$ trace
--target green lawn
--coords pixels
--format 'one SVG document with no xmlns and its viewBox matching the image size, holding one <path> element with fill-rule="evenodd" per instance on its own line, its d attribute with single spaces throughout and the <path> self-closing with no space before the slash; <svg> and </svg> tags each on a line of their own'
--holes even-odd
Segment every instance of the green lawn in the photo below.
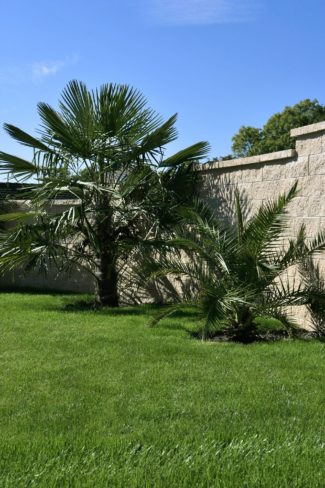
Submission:
<svg viewBox="0 0 325 488">
<path fill-rule="evenodd" d="M 0 388 L 1 456 L 0 487 L 138 487 L 277 488 L 308 488 L 325 487 L 324 392 L 325 365 L 323 344 L 319 342 L 281 342 L 266 344 L 243 345 L 219 343 L 203 343 L 190 337 L 184 328 L 193 326 L 194 316 L 189 315 L 166 320 L 155 329 L 148 328 L 147 323 L 154 310 L 144 307 L 102 312 L 68 311 L 66 305 L 81 298 L 73 296 L 17 294 L 1 294 Z"/>
</svg>

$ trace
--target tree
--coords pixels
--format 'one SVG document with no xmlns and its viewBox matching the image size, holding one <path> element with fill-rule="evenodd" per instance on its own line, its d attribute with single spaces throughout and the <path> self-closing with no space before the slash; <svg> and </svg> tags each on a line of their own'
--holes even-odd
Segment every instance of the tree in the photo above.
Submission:
<svg viewBox="0 0 325 488">
<path fill-rule="evenodd" d="M 274 114 L 266 123 L 262 129 L 248 126 L 242 126 L 232 139 L 232 150 L 235 157 L 245 157 L 270 152 L 293 148 L 295 147 L 295 141 L 290 136 L 290 131 L 294 128 L 319 122 L 325 120 L 325 105 L 321 105 L 317 100 L 306 99 L 290 107 L 288 106 L 281 112 Z"/>
<path fill-rule="evenodd" d="M 264 203 L 250 220 L 244 222 L 239 193 L 236 194 L 235 208 L 236 220 L 234 224 L 227 224 L 217 219 L 208 207 L 200 203 L 196 212 L 186 210 L 184 222 L 179 226 L 177 235 L 165 243 L 165 251 L 161 253 L 159 258 L 144 261 L 148 275 L 152 277 L 171 275 L 184 276 L 193 283 L 185 299 L 167 308 L 153 320 L 153 324 L 165 316 L 187 305 L 195 306 L 200 312 L 203 320 L 202 337 L 206 338 L 221 329 L 234 339 L 246 342 L 253 339 L 255 332 L 255 319 L 259 316 L 278 318 L 290 328 L 292 320 L 283 307 L 313 304 L 313 309 L 324 310 L 325 298 L 325 288 L 307 280 L 288 280 L 288 269 L 295 265 L 300 266 L 325 249 L 325 231 L 320 232 L 310 243 L 306 238 L 304 225 L 301 227 L 296 237 L 288 242 L 283 238 L 288 229 L 289 221 L 287 210 L 289 204 L 297 194 L 297 185 L 294 185 L 288 193 L 281 196 L 275 201 Z M 177 254 L 174 250 L 182 250 L 182 255 Z"/>
<path fill-rule="evenodd" d="M 258 147 L 261 141 L 262 135 L 261 129 L 249 126 L 242 126 L 237 133 L 232 139 L 233 142 L 232 147 L 233 154 L 235 158 L 250 156 L 248 155 L 253 155 L 254 152 Z"/>
<path fill-rule="evenodd" d="M 175 126 L 176 114 L 164 122 L 153 110 L 149 109 L 143 95 L 129 86 L 113 84 L 102 85 L 98 90 L 91 91 L 81 82 L 71 81 L 63 91 L 58 111 L 45 103 L 38 103 L 38 112 L 42 122 L 38 139 L 11 125 L 5 123 L 5 130 L 18 142 L 33 149 L 34 155 L 31 162 L 4 152 L 0 152 L 0 170 L 21 181 L 34 181 L 33 189 L 29 187 L 25 197 L 29 201 L 30 211 L 13 214 L 2 218 L 15 220 L 15 228 L 2 235 L 0 266 L 2 272 L 19 267 L 46 269 L 53 264 L 60 270 L 69 270 L 71 266 L 76 264 L 85 268 L 96 280 L 96 302 L 100 305 L 119 306 L 118 283 L 120 270 L 139 241 L 150 232 L 156 232 L 158 228 L 168 228 L 173 222 L 177 205 L 189 197 L 192 190 L 193 173 L 190 169 L 191 164 L 206 155 L 209 147 L 206 142 L 200 142 L 169 157 L 164 158 L 164 147 L 177 137 Z M 63 191 L 68 193 L 75 198 L 64 211 L 60 211 L 52 204 Z"/>
</svg>

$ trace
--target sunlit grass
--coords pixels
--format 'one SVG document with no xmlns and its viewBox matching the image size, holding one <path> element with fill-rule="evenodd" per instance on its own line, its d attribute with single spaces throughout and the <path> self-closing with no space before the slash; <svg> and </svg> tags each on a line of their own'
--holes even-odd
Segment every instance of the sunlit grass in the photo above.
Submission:
<svg viewBox="0 0 325 488">
<path fill-rule="evenodd" d="M 325 478 L 324 435 L 324 345 L 319 342 L 288 341 L 248 345 L 224 343 L 206 343 L 193 339 L 186 330 L 194 328 L 196 317 L 190 313 L 164 320 L 157 328 L 151 329 L 146 325 L 154 312 L 151 306 L 98 312 L 66 307 L 81 297 L 54 295 L 1 294 L 1 310 L 0 373 L 1 377 L 0 416 L 1 427 L 0 452 L 0 486 L 7 487 L 207 487 L 228 488 L 277 487 L 304 488 L 323 487 Z"/>
</svg>

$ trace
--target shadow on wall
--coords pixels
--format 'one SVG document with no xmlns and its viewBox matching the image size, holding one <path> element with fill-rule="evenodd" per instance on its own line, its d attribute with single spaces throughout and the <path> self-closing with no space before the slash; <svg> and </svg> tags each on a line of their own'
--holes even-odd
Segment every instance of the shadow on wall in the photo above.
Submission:
<svg viewBox="0 0 325 488">
<path fill-rule="evenodd" d="M 247 220 L 252 213 L 252 206 L 249 202 L 248 194 L 244 188 L 240 188 L 236 177 L 237 171 L 233 170 L 226 174 L 220 174 L 218 177 L 214 174 L 205 173 L 200 182 L 200 197 L 206 201 L 211 207 L 215 213 L 216 216 L 229 224 L 235 223 L 235 194 L 237 189 L 239 192 L 244 220 Z"/>
<path fill-rule="evenodd" d="M 46 274 L 42 271 L 21 269 L 21 268 L 10 272 L 6 272 L 0 279 L 0 289 L 4 291 L 26 291 L 28 290 L 38 292 L 36 291 L 41 290 L 45 293 L 55 293 L 61 292 L 65 293 L 86 294 L 94 292 L 94 281 L 91 276 L 83 270 L 76 267 L 69 272 L 59 272 L 55 269 L 50 267 Z"/>
<path fill-rule="evenodd" d="M 172 277 L 159 277 L 152 281 L 148 281 L 145 275 L 141 272 L 141 262 L 135 258 L 135 265 L 124 270 L 123 277 L 120 283 L 120 300 L 123 305 L 133 305 L 147 303 L 163 304 L 174 302 L 180 302 L 186 298 L 193 296 L 193 292 L 197 291 L 195 283 L 188 278 Z M 240 188 L 234 182 L 230 175 L 211 176 L 206 174 L 200 186 L 200 197 L 207 202 L 215 213 L 216 217 L 229 224 L 233 224 L 235 220 L 235 198 L 236 190 L 239 190 L 242 211 L 244 220 L 247 220 L 252 213 L 252 207 L 249 202 L 245 189 Z M 186 262 L 186 256 L 182 257 Z"/>
<path fill-rule="evenodd" d="M 179 302 L 186 297 L 190 296 L 193 289 L 193 284 L 190 283 L 188 279 L 173 277 L 160 277 L 149 281 L 144 273 L 143 274 L 136 265 L 124 272 L 120 285 L 120 299 L 122 305 L 138 305 L 147 303 L 164 304 L 174 302 Z"/>
<path fill-rule="evenodd" d="M 162 277 L 149 281 L 141 271 L 141 265 L 135 256 L 135 264 L 130 266 L 121 265 L 124 270 L 119 284 L 120 294 L 120 301 L 122 305 L 135 305 L 152 303 L 159 304 L 181 301 L 185 297 L 191 297 L 196 286 L 187 279 L 175 277 Z M 69 272 L 58 272 L 50 267 L 47 275 L 36 270 L 18 270 L 6 273 L 0 280 L 0 289 L 7 291 L 42 291 L 46 293 L 54 293 L 59 292 L 68 293 L 93 294 L 95 290 L 95 285 L 93 277 L 81 269 L 75 267 Z M 218 177 L 206 174 L 201 185 L 201 195 L 215 212 L 216 216 L 228 223 L 232 223 L 235 218 L 235 193 L 237 186 L 234 182 L 233 175 L 223 174 Z M 245 218 L 249 216 L 250 208 L 245 190 L 241 190 L 240 197 Z"/>
</svg>

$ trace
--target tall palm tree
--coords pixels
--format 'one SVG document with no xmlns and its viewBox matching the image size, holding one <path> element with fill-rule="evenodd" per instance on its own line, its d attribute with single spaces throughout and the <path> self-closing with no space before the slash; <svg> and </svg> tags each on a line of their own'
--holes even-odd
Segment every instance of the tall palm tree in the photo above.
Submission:
<svg viewBox="0 0 325 488">
<path fill-rule="evenodd" d="M 325 250 L 325 231 L 321 231 L 313 240 L 307 241 L 305 233 L 305 229 L 302 225 L 295 239 L 288 239 L 288 233 L 290 220 L 287 210 L 289 204 L 297 194 L 296 183 L 287 194 L 280 196 L 277 200 L 264 203 L 250 220 L 245 222 L 239 192 L 235 196 L 235 223 L 227 223 L 216 218 L 206 204 L 198 202 L 196 211 L 187 209 L 184 214 L 184 221 L 179 226 L 175 236 L 165 242 L 159 257 L 144 258 L 146 272 L 152 277 L 175 275 L 187 278 L 192 285 L 187 295 L 177 303 L 166 309 L 154 318 L 153 324 L 185 305 L 192 305 L 198 308 L 203 318 L 202 336 L 207 337 L 220 329 L 226 329 L 231 336 L 248 341 L 254 334 L 254 319 L 258 316 L 268 316 L 279 319 L 289 326 L 294 322 L 286 312 L 286 306 L 307 305 L 313 304 L 313 310 L 324 310 L 325 302 L 325 289 L 323 283 L 311 281 L 305 271 L 305 279 L 289 279 L 289 270 L 293 268 L 305 270 L 308 262 L 315 256 Z"/>
<path fill-rule="evenodd" d="M 0 271 L 4 271 L 20 267 L 46 268 L 49 264 L 54 265 L 60 270 L 67 270 L 72 265 L 77 264 L 85 268 L 96 280 L 96 300 L 98 304 L 116 307 L 119 303 L 118 287 L 119 267 L 127 259 L 135 245 L 144 237 L 162 227 L 167 228 L 173 221 L 175 213 L 174 207 L 190 195 L 193 188 L 190 167 L 192 163 L 205 156 L 209 147 L 206 142 L 199 142 L 167 158 L 163 157 L 165 146 L 177 138 L 175 126 L 176 114 L 164 122 L 153 110 L 149 109 L 142 94 L 129 86 L 113 84 L 106 84 L 95 90 L 90 90 L 81 82 L 71 81 L 63 91 L 57 111 L 46 103 L 38 103 L 38 112 L 42 122 L 38 137 L 34 137 L 14 126 L 5 123 L 4 129 L 18 142 L 33 149 L 33 159 L 29 161 L 4 152 L 0 152 L 0 170 L 16 180 L 34 183 L 23 196 L 28 202 L 31 211 L 2 216 L 3 220 L 13 219 L 16 225 L 1 237 Z M 73 198 L 65 209 L 60 211 L 53 203 L 63 192 L 68 192 Z"/>
</svg>

